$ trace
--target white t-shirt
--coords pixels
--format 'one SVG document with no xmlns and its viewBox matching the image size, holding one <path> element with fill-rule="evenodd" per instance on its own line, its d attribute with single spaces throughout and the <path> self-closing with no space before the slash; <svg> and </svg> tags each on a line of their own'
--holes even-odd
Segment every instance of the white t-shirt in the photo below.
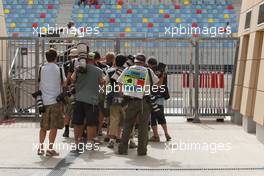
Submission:
<svg viewBox="0 0 264 176">
<path fill-rule="evenodd" d="M 46 63 L 43 67 L 42 65 L 40 76 L 40 82 L 39 86 L 42 93 L 42 97 L 44 105 L 50 105 L 55 104 L 57 103 L 56 98 L 62 91 L 61 79 L 60 68 L 54 63 Z M 63 67 L 62 69 L 62 75 L 63 81 L 66 81 L 65 73 Z"/>
<path fill-rule="evenodd" d="M 149 76 L 149 73 L 147 68 L 142 66 L 137 66 L 135 65 L 125 69 L 117 80 L 117 82 L 121 83 L 123 87 L 123 92 L 125 96 L 128 96 L 142 99 L 144 95 L 149 95 L 150 93 L 150 89 L 154 90 L 150 87 L 151 84 Z M 153 84 L 152 86 L 158 83 L 159 79 L 151 69 L 148 70 L 150 70 L 150 74 L 152 78 Z"/>
</svg>

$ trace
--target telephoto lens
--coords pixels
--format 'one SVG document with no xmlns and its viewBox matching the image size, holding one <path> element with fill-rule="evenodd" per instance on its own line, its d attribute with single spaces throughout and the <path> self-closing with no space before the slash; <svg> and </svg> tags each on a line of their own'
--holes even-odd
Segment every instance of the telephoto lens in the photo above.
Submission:
<svg viewBox="0 0 264 176">
<path fill-rule="evenodd" d="M 33 98 L 37 99 L 36 100 L 37 106 L 40 114 L 45 112 L 45 108 L 42 97 L 42 93 L 39 89 L 38 91 L 32 94 Z"/>
<path fill-rule="evenodd" d="M 36 100 L 37 100 L 37 106 L 40 114 L 41 114 L 45 112 L 45 106 L 44 108 L 43 100 L 41 96 L 38 96 Z"/>
<path fill-rule="evenodd" d="M 76 47 L 79 53 L 89 53 L 89 48 L 87 44 L 85 43 L 81 43 L 77 44 L 77 47 Z"/>
<path fill-rule="evenodd" d="M 87 58 L 87 54 L 85 53 L 80 53 L 79 55 L 78 62 L 76 64 L 76 71 L 80 73 L 86 73 L 87 71 L 87 62 L 86 64 Z"/>
<path fill-rule="evenodd" d="M 161 111 L 161 110 L 156 102 L 156 97 L 152 95 L 150 97 L 150 101 L 152 109 L 154 112 L 158 112 Z"/>
</svg>

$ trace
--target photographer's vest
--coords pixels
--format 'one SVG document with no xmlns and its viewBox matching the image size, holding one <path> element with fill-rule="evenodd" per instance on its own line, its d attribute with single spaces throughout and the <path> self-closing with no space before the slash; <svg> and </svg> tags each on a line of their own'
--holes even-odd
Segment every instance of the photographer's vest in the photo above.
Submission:
<svg viewBox="0 0 264 176">
<path fill-rule="evenodd" d="M 142 99 L 145 93 L 147 87 L 148 89 L 150 88 L 146 86 L 150 86 L 150 84 L 148 80 L 148 69 L 144 67 L 140 66 L 132 66 L 130 67 L 123 72 L 125 72 L 123 76 L 123 92 L 125 96 L 127 96 Z"/>
</svg>

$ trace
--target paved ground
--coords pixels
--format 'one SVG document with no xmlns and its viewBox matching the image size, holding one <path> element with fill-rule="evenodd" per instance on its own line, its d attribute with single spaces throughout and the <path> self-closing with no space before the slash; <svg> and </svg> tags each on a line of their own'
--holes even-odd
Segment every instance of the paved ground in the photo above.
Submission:
<svg viewBox="0 0 264 176">
<path fill-rule="evenodd" d="M 239 175 L 248 176 L 264 176 L 264 145 L 257 141 L 255 136 L 244 132 L 240 126 L 233 125 L 228 122 L 222 123 L 217 123 L 213 121 L 205 121 L 201 124 L 194 124 L 185 122 L 184 118 L 174 117 L 168 118 L 170 132 L 173 138 L 171 142 L 167 143 L 161 131 L 161 143 L 150 143 L 148 156 L 142 157 L 138 157 L 135 150 L 129 150 L 129 156 L 122 156 L 115 154 L 116 150 L 110 150 L 103 144 L 98 151 L 86 151 L 82 154 L 78 155 L 69 152 L 71 142 L 73 142 L 72 138 L 66 140 L 61 137 L 63 131 L 59 131 L 57 143 L 60 148 L 60 156 L 52 158 L 37 156 L 34 144 L 37 144 L 39 127 L 38 123 L 26 122 L 19 122 L 8 125 L 0 125 L 0 139 L 1 143 L 0 150 L 0 175 L 9 175 L 7 176 L 17 175 L 21 176 L 38 175 L 120 175 L 132 176 L 139 175 L 149 175 L 153 176 L 158 175 L 171 175 L 183 176 L 181 175 L 202 176 L 235 176 Z"/>
</svg>

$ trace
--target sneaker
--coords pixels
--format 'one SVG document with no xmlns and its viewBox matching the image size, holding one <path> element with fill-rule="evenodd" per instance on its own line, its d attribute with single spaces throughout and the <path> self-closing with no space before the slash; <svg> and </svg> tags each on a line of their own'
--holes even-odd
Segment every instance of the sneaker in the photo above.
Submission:
<svg viewBox="0 0 264 176">
<path fill-rule="evenodd" d="M 118 154 L 121 155 L 128 155 L 128 145 L 127 144 L 123 144 L 122 141 L 118 146 Z"/>
<path fill-rule="evenodd" d="M 63 134 L 63 137 L 69 138 L 69 130 L 65 130 Z"/>
<path fill-rule="evenodd" d="M 42 156 L 45 154 L 45 153 L 44 149 L 38 149 L 37 154 L 37 155 Z"/>
<path fill-rule="evenodd" d="M 159 136 L 153 136 L 148 140 L 151 142 L 160 142 L 160 140 Z"/>
<path fill-rule="evenodd" d="M 165 134 L 167 142 L 168 141 L 170 141 L 172 139 L 170 135 L 169 134 Z"/>
<path fill-rule="evenodd" d="M 115 144 L 113 140 L 110 140 L 107 146 L 109 148 L 113 149 L 114 148 L 114 144 Z"/>
<path fill-rule="evenodd" d="M 137 148 L 137 146 L 135 142 L 133 141 L 135 140 L 130 140 L 129 144 L 129 148 L 132 149 Z"/>
<path fill-rule="evenodd" d="M 59 156 L 59 153 L 54 150 L 47 150 L 46 152 L 46 156 L 52 157 L 55 156 Z"/>
</svg>

